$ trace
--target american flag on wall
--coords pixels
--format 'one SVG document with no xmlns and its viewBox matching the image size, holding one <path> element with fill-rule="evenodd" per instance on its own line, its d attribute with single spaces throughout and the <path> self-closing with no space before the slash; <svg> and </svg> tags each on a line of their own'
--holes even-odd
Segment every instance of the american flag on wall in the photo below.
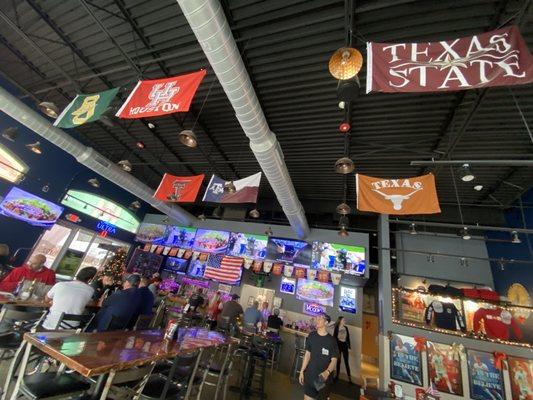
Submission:
<svg viewBox="0 0 533 400">
<path fill-rule="evenodd" d="M 242 258 L 215 254 L 211 254 L 208 259 L 203 278 L 210 279 L 225 283 L 234 284 L 240 280 L 242 271 L 243 260 Z"/>
</svg>

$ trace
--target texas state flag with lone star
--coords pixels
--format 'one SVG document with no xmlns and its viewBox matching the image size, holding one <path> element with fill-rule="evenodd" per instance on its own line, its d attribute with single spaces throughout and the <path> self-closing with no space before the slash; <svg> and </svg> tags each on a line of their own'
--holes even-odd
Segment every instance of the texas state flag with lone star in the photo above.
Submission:
<svg viewBox="0 0 533 400">
<path fill-rule="evenodd" d="M 233 181 L 236 189 L 235 193 L 229 193 L 224 191 L 225 185 L 227 181 L 215 175 L 213 175 L 209 183 L 203 198 L 203 202 L 226 203 L 231 203 L 235 204 L 242 203 L 256 203 L 262 174 L 261 172 L 242 179 Z"/>
</svg>

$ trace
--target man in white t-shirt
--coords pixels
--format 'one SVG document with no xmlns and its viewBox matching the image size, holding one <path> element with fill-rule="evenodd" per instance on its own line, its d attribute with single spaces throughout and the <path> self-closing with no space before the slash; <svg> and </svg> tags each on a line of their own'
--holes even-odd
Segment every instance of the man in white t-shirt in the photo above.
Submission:
<svg viewBox="0 0 533 400">
<path fill-rule="evenodd" d="M 74 281 L 60 282 L 54 285 L 47 294 L 46 297 L 52 301 L 52 305 L 48 314 L 43 324 L 43 328 L 49 330 L 53 330 L 57 329 L 57 325 L 62 313 L 80 315 L 84 313 L 86 306 L 92 298 L 94 290 L 88 283 L 97 274 L 97 269 L 93 267 L 86 267 L 79 271 Z M 75 326 L 75 323 L 68 324 Z"/>
</svg>

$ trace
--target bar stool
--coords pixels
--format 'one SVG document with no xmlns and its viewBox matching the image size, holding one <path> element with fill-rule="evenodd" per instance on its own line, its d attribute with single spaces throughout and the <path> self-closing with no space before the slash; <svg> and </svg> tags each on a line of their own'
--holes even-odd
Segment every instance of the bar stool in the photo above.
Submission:
<svg viewBox="0 0 533 400">
<path fill-rule="evenodd" d="M 269 346 L 267 342 L 256 336 L 253 339 L 251 348 L 247 355 L 246 363 L 244 373 L 242 377 L 240 399 L 246 396 L 257 394 L 261 399 L 266 399 L 265 386 L 266 371 L 269 358 Z M 259 385 L 254 387 L 254 384 Z"/>
<path fill-rule="evenodd" d="M 223 356 L 222 361 L 216 354 L 208 367 L 207 367 L 196 398 L 200 399 L 204 386 L 215 386 L 215 391 L 214 400 L 218 400 L 220 391 L 222 390 L 223 400 L 226 399 L 229 374 L 232 368 L 236 347 L 232 345 L 221 347 L 221 355 Z M 214 382 L 209 380 L 214 378 Z"/>
<path fill-rule="evenodd" d="M 290 378 L 291 382 L 294 382 L 299 374 L 303 361 L 305 354 L 305 348 L 304 339 L 300 336 L 296 335 L 295 338 L 295 352 L 294 352 Z"/>
</svg>

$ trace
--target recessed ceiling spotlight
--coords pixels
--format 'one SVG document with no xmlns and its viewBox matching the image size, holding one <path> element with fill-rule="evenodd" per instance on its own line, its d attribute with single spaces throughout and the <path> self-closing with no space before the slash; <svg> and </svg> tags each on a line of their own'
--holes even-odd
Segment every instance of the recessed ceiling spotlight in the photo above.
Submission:
<svg viewBox="0 0 533 400">
<path fill-rule="evenodd" d="M 153 130 L 157 127 L 156 126 L 153 122 L 148 122 L 147 125 L 148 128 L 152 130 Z"/>
<path fill-rule="evenodd" d="M 38 104 L 38 106 L 39 110 L 46 115 L 52 118 L 57 118 L 59 113 L 58 108 L 53 102 L 42 102 Z"/>
<path fill-rule="evenodd" d="M 473 188 L 475 189 L 473 190 L 480 191 L 482 190 L 484 186 L 482 185 L 475 185 Z"/>
<path fill-rule="evenodd" d="M 464 182 L 469 182 L 475 179 L 475 176 L 470 169 L 470 168 L 469 164 L 466 163 L 462 165 L 461 170 L 461 180 Z"/>
<path fill-rule="evenodd" d="M 409 226 L 409 234 L 413 235 L 417 235 L 418 232 L 416 231 L 416 227 L 415 223 L 411 223 Z"/>
<path fill-rule="evenodd" d="M 144 142 L 140 141 L 136 142 L 136 147 L 140 149 L 144 149 L 146 147 Z"/>
<path fill-rule="evenodd" d="M 339 101 L 338 106 L 341 109 L 345 109 L 346 104 L 345 101 Z"/>
<path fill-rule="evenodd" d="M 511 234 L 512 239 L 511 242 L 515 244 L 519 244 L 522 243 L 522 242 L 519 236 L 517 231 L 512 231 Z"/>
<path fill-rule="evenodd" d="M 350 131 L 351 129 L 351 127 L 349 123 L 345 121 L 339 125 L 339 131 L 342 133 L 346 133 Z"/>
</svg>

